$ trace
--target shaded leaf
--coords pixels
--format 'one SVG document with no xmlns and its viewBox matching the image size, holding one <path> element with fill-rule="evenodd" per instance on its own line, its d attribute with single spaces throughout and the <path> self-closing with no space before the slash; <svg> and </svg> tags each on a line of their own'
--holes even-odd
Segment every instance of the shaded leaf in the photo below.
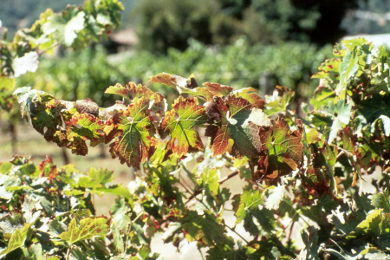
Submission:
<svg viewBox="0 0 390 260">
<path fill-rule="evenodd" d="M 221 98 L 217 97 L 206 105 L 206 111 L 211 120 L 218 122 L 214 125 L 208 126 L 206 130 L 206 136 L 211 136 L 211 146 L 214 156 L 228 152 L 237 157 L 247 156 L 248 158 L 257 156 L 261 149 L 261 145 L 259 135 L 259 127 L 250 121 L 251 114 L 257 112 L 249 102 L 243 98 L 230 95 L 224 100 Z"/>
<path fill-rule="evenodd" d="M 263 168 L 265 174 L 270 176 L 271 178 L 275 178 L 278 176 L 282 176 L 287 174 L 301 166 L 303 158 L 303 145 L 301 133 L 297 130 L 292 132 L 288 124 L 282 117 L 274 121 L 271 127 L 261 129 L 260 134 L 261 142 L 264 150 L 269 151 L 265 158 L 261 160 L 260 167 Z"/>
</svg>

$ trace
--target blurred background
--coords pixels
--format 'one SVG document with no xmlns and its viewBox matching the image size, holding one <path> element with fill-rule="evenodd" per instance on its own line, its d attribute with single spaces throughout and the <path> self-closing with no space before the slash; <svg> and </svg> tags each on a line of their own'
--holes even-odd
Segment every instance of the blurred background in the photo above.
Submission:
<svg viewBox="0 0 390 260">
<path fill-rule="evenodd" d="M 111 106 L 114 102 L 114 95 L 104 95 L 105 88 L 118 82 L 123 84 L 132 81 L 149 86 L 149 77 L 163 71 L 187 77 L 194 73 L 198 83 L 208 81 L 221 83 L 236 88 L 255 87 L 262 96 L 271 93 L 275 85 L 283 85 L 296 91 L 296 105 L 310 97 L 318 84 L 318 80 L 310 80 L 311 75 L 315 73 L 321 62 L 332 57 L 332 46 L 344 37 L 359 35 L 369 35 L 381 44 L 390 44 L 390 1 L 386 0 L 225 0 L 122 0 L 125 9 L 120 30 L 113 32 L 108 39 L 77 53 L 71 51 L 57 50 L 55 55 L 42 58 L 37 72 L 26 74 L 18 78 L 17 87 L 28 86 L 49 92 L 59 99 L 74 100 L 89 97 L 101 106 Z M 104 167 L 124 175 L 130 172 L 128 168 L 109 158 L 106 145 L 91 148 L 88 157 L 75 156 L 53 144 L 49 144 L 22 119 L 16 105 L 12 113 L 0 113 L 0 161 L 10 160 L 15 154 L 31 154 L 36 161 L 44 159 L 46 154 L 51 155 L 57 165 L 72 163 L 82 170 L 92 167 Z M 67 4 L 83 5 L 83 0 L 1 0 L 0 17 L 3 26 L 8 28 L 8 40 L 18 29 L 28 27 L 49 7 L 56 11 L 62 11 Z M 153 89 L 166 95 L 169 104 L 178 95 L 170 89 L 153 84 Z"/>
</svg>

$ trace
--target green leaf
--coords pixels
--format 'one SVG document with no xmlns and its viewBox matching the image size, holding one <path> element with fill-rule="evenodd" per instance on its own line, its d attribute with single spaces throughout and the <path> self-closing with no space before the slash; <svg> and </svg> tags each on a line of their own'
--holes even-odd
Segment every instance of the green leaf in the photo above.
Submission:
<svg viewBox="0 0 390 260">
<path fill-rule="evenodd" d="M 365 220 L 358 224 L 357 228 L 356 226 L 356 231 L 359 235 L 359 233 L 365 233 L 369 232 L 374 235 L 379 236 L 381 232 L 380 231 L 379 225 L 381 221 L 381 216 L 383 209 L 383 208 L 380 209 L 371 211 L 367 216 Z"/>
<path fill-rule="evenodd" d="M 126 202 L 124 198 L 116 197 L 115 202 L 112 206 L 111 210 L 112 216 L 112 222 L 111 227 L 112 229 L 116 229 L 123 232 L 126 232 L 131 221 L 128 212 L 130 208 L 128 204 Z"/>
<path fill-rule="evenodd" d="M 95 168 L 91 168 L 88 173 L 88 176 L 93 180 L 103 185 L 112 181 L 113 181 L 113 172 L 106 169 L 102 169 L 96 170 Z"/>
<path fill-rule="evenodd" d="M 16 229 L 15 232 L 13 232 L 8 242 L 7 248 L 0 252 L 0 257 L 2 257 L 19 248 L 23 246 L 27 236 L 27 234 L 32 224 L 33 223 L 29 224 L 25 224 L 22 229 Z"/>
<path fill-rule="evenodd" d="M 30 246 L 29 251 L 32 255 L 30 259 L 33 260 L 45 260 L 47 259 L 42 249 L 42 245 L 37 243 L 35 243 Z"/>
<path fill-rule="evenodd" d="M 265 101 L 257 94 L 257 90 L 253 88 L 249 87 L 251 88 L 244 88 L 234 92 L 234 93 L 237 97 L 241 97 L 247 100 L 256 108 L 263 110 L 265 107 Z"/>
<path fill-rule="evenodd" d="M 310 103 L 314 108 L 314 110 L 319 110 L 321 107 L 329 105 L 328 104 L 328 102 L 333 100 L 335 96 L 335 92 L 328 88 L 323 86 L 319 86 L 314 93 L 314 98 L 310 99 Z"/>
<path fill-rule="evenodd" d="M 73 247 L 71 253 L 73 257 L 74 258 L 77 260 L 88 260 L 88 259 L 85 252 L 79 248 L 78 247 L 74 247 L 74 249 Z"/>
<path fill-rule="evenodd" d="M 319 81 L 321 82 L 319 88 L 323 87 L 332 89 L 333 90 L 335 89 L 340 80 L 340 60 L 338 59 L 328 59 L 323 63 L 319 66 L 318 70 L 321 71 L 311 77 L 312 79 L 315 78 L 323 79 L 325 81 Z M 330 90 L 326 90 L 326 91 L 329 95 Z M 319 89 L 315 91 L 317 92 Z M 325 94 L 320 94 L 323 95 Z"/>
<path fill-rule="evenodd" d="M 12 92 L 15 86 L 15 79 L 6 77 L 4 76 L 0 76 L 0 108 L 4 109 L 9 112 L 12 107 L 14 102 L 15 102 L 12 96 Z"/>
<path fill-rule="evenodd" d="M 204 108 L 198 105 L 198 101 L 196 98 L 192 99 L 187 98 L 185 99 L 181 96 L 175 100 L 172 110 L 166 112 L 165 116 L 161 123 L 161 128 L 163 132 L 163 137 L 170 133 L 171 137 L 166 147 L 179 157 L 181 157 L 191 151 L 195 151 L 204 150 L 203 145 L 199 135 L 193 127 L 206 123 L 207 119 Z"/>
<path fill-rule="evenodd" d="M 269 116 L 271 116 L 275 114 L 285 112 L 287 108 L 287 107 L 292 101 L 295 95 L 295 92 L 290 89 L 287 88 L 282 86 L 276 86 L 276 91 L 275 89 L 272 96 L 265 95 L 266 103 L 264 112 Z"/>
<path fill-rule="evenodd" d="M 179 220 L 182 224 L 182 227 L 185 232 L 185 237 L 189 242 L 196 241 L 201 244 L 209 245 L 213 245 L 215 243 L 220 244 L 224 244 L 225 240 L 225 230 L 218 220 L 215 216 L 205 211 L 203 215 L 199 215 L 196 211 L 189 211 L 187 215 L 183 218 Z"/>
<path fill-rule="evenodd" d="M 389 197 L 387 193 L 375 193 L 377 194 L 373 194 L 371 200 L 372 205 L 377 209 L 383 209 L 385 213 L 390 213 L 390 208 Z"/>
<path fill-rule="evenodd" d="M 109 226 L 107 225 L 108 219 L 102 217 L 98 218 L 87 218 L 80 220 L 80 224 L 81 225 L 77 226 L 75 217 L 72 219 L 68 226 L 67 231 L 63 232 L 58 237 L 64 240 L 70 244 L 73 244 L 79 241 L 88 240 L 86 239 L 91 239 L 96 236 L 104 236 L 108 234 L 109 230 Z"/>
<path fill-rule="evenodd" d="M 243 193 L 240 197 L 240 200 L 238 208 L 235 214 L 237 218 L 236 220 L 236 224 L 240 223 L 246 216 L 247 214 L 251 214 L 250 212 L 256 209 L 258 209 L 258 206 L 263 204 L 262 195 L 258 190 L 253 191 L 250 186 L 246 186 L 244 189 Z"/>
<path fill-rule="evenodd" d="M 0 174 L 4 174 L 7 175 L 12 168 L 12 163 L 8 162 L 1 162 L 0 165 Z"/>
<path fill-rule="evenodd" d="M 43 32 L 47 35 L 54 34 L 59 41 L 66 46 L 71 46 L 77 37 L 77 33 L 84 29 L 85 13 L 81 11 L 77 8 L 73 6 L 68 6 L 65 13 L 61 14 L 54 14 L 48 18 L 48 22 L 42 26 Z"/>
<path fill-rule="evenodd" d="M 127 187 L 126 187 L 119 185 L 113 185 L 106 188 L 97 188 L 96 191 L 102 192 L 108 194 L 112 194 L 117 196 L 121 196 L 127 199 L 130 199 L 131 197 L 131 195 Z"/>
<path fill-rule="evenodd" d="M 336 113 L 337 111 L 337 116 L 334 118 L 333 123 L 331 127 L 330 133 L 328 138 L 328 142 L 329 144 L 333 142 L 333 141 L 336 137 L 338 132 L 343 129 L 343 125 L 347 125 L 349 122 L 351 115 L 351 110 L 352 106 L 353 105 L 349 104 L 348 105 L 344 103 L 344 100 L 339 100 L 336 105 L 335 108 Z"/>
<path fill-rule="evenodd" d="M 128 167 L 132 166 L 139 169 L 140 163 L 144 163 L 148 157 L 148 153 L 152 143 L 155 130 L 153 125 L 150 120 L 148 110 L 149 104 L 149 100 L 142 98 L 134 98 L 133 104 L 129 105 L 128 109 L 118 116 L 118 127 L 115 134 L 117 138 L 114 142 L 110 144 L 110 152 L 113 158 L 119 157 L 121 163 L 127 163 Z"/>
<path fill-rule="evenodd" d="M 257 114 L 258 110 L 251 105 L 248 100 L 231 95 L 224 99 L 217 97 L 206 105 L 206 110 L 209 118 L 215 122 L 215 124 L 208 126 L 206 130 L 206 136 L 211 136 L 211 146 L 214 156 L 223 154 L 227 151 L 234 156 L 238 157 L 247 156 L 248 158 L 257 156 L 261 150 L 261 146 L 259 134 L 259 126 L 250 121 L 251 115 L 253 113 Z M 264 121 L 264 125 L 269 122 Z"/>
</svg>

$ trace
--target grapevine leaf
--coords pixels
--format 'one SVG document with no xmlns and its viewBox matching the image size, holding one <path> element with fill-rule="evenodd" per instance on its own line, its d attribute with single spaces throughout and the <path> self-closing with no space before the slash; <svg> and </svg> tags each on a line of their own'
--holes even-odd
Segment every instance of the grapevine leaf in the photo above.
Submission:
<svg viewBox="0 0 390 260">
<path fill-rule="evenodd" d="M 171 150 L 179 157 L 181 157 L 189 151 L 193 151 L 204 150 L 203 145 L 199 135 L 193 127 L 206 123 L 207 119 L 204 107 L 198 106 L 198 102 L 196 98 L 192 99 L 187 98 L 185 99 L 181 96 L 175 100 L 172 110 L 166 112 L 165 117 L 161 123 L 161 127 L 163 131 L 163 137 L 170 133 L 171 137 L 167 145 L 167 149 Z"/>
<path fill-rule="evenodd" d="M 276 86 L 276 91 L 275 89 L 272 96 L 266 95 L 265 98 L 266 99 L 265 110 L 264 112 L 269 116 L 271 116 L 275 114 L 285 112 L 288 106 L 294 98 L 295 92 L 290 89 L 287 88 L 282 86 Z"/>
<path fill-rule="evenodd" d="M 247 100 L 255 107 L 259 109 L 264 109 L 265 105 L 265 101 L 257 94 L 257 90 L 253 88 L 249 87 L 251 88 L 245 88 L 238 91 L 235 91 L 234 93 L 237 97 L 241 97 Z"/>
<path fill-rule="evenodd" d="M 54 99 L 54 97 L 42 91 L 36 90 L 31 90 L 31 87 L 23 87 L 15 90 L 13 94 L 17 97 L 18 103 L 20 104 L 22 117 L 27 114 L 28 118 L 28 120 L 31 124 L 31 117 L 30 113 L 36 113 L 37 111 L 36 107 L 39 105 L 35 103 L 38 103 L 42 101 L 47 102 L 53 99 Z"/>
<path fill-rule="evenodd" d="M 204 214 L 200 215 L 195 211 L 189 211 L 185 217 L 179 220 L 183 225 L 182 227 L 185 232 L 186 239 L 190 242 L 197 241 L 201 244 L 212 245 L 215 243 L 220 244 L 224 244 L 225 239 L 224 235 L 225 231 L 223 227 L 215 217 L 215 216 L 208 212 L 204 212 Z"/>
<path fill-rule="evenodd" d="M 331 90 L 328 88 L 321 85 L 316 89 L 316 90 L 314 93 L 314 98 L 310 99 L 310 103 L 314 108 L 314 110 L 317 110 L 324 106 L 328 105 L 329 100 L 331 100 L 335 97 L 335 93 Z"/>
<path fill-rule="evenodd" d="M 80 220 L 79 227 L 76 223 L 76 218 L 73 218 L 69 224 L 67 230 L 59 235 L 59 239 L 60 238 L 71 244 L 73 244 L 79 241 L 90 239 L 96 236 L 104 236 L 108 234 L 109 230 L 109 226 L 107 225 L 108 219 L 101 217 L 97 218 L 87 218 Z"/>
<path fill-rule="evenodd" d="M 80 155 L 84 155 L 88 153 L 88 150 L 86 142 L 87 140 L 91 140 L 91 146 L 96 146 L 96 145 L 105 141 L 104 127 L 102 122 L 92 115 L 87 113 L 83 114 L 80 114 L 76 111 L 69 120 L 65 122 L 66 126 L 66 130 L 60 130 L 56 132 L 54 136 L 54 140 L 61 146 L 65 146 L 71 149 L 73 153 Z"/>
<path fill-rule="evenodd" d="M 272 187 L 267 190 L 267 199 L 265 205 L 266 208 L 270 210 L 273 209 L 275 210 L 278 209 L 280 204 L 284 197 L 286 191 L 284 185 L 276 187 L 274 186 Z"/>
<path fill-rule="evenodd" d="M 299 130 L 291 131 L 287 123 L 283 118 L 280 118 L 273 122 L 273 126 L 266 128 L 262 127 L 260 134 L 261 142 L 264 150 L 268 151 L 268 153 L 260 165 L 261 168 L 263 168 L 265 175 L 269 175 L 269 178 L 275 178 L 278 176 L 282 176 L 287 174 L 301 166 L 303 158 L 303 146 L 301 134 Z"/>
<path fill-rule="evenodd" d="M 35 243 L 30 246 L 29 251 L 30 251 L 32 255 L 32 259 L 30 260 L 46 260 L 46 258 L 45 254 L 44 254 L 42 249 L 42 245 L 37 243 Z"/>
<path fill-rule="evenodd" d="M 113 185 L 106 188 L 97 188 L 96 191 L 101 192 L 103 192 L 107 194 L 112 194 L 117 196 L 121 196 L 127 199 L 131 198 L 131 194 L 129 192 L 127 188 L 120 185 Z"/>
<path fill-rule="evenodd" d="M 338 84 L 340 80 L 340 70 L 339 72 L 340 66 L 340 60 L 336 59 L 328 59 L 323 63 L 319 66 L 318 70 L 321 71 L 311 77 L 313 80 L 313 78 L 317 78 L 325 80 L 328 84 L 326 87 L 330 87 L 333 91 L 336 87 L 336 84 Z M 323 83 L 325 82 L 323 81 L 319 81 Z"/>
<path fill-rule="evenodd" d="M 335 108 L 335 112 L 337 112 L 337 116 L 334 118 L 332 126 L 329 134 L 328 141 L 329 144 L 333 142 L 333 141 L 336 137 L 338 132 L 343 129 L 343 124 L 346 125 L 350 122 L 349 121 L 351 115 L 351 111 L 352 105 L 350 104 L 346 104 L 345 105 L 344 100 L 339 100 L 336 105 Z"/>
<path fill-rule="evenodd" d="M 4 109 L 8 111 L 12 108 L 14 101 L 13 97 L 12 96 L 12 90 L 14 89 L 15 83 L 15 79 L 10 78 L 2 76 L 0 76 L 0 108 Z"/>
<path fill-rule="evenodd" d="M 206 105 L 206 110 L 209 118 L 219 124 L 208 126 L 206 130 L 206 136 L 211 136 L 211 146 L 214 156 L 222 154 L 227 151 L 237 157 L 247 156 L 248 158 L 256 156 L 261 150 L 261 145 L 259 135 L 259 126 L 250 121 L 251 114 L 257 112 L 249 102 L 243 98 L 230 95 L 225 101 L 221 98 L 217 97 Z"/>
<path fill-rule="evenodd" d="M 386 213 L 390 213 L 390 208 L 389 197 L 387 193 L 375 193 L 377 194 L 373 194 L 371 200 L 372 198 L 372 204 L 375 208 L 379 209 L 382 208 Z"/>
<path fill-rule="evenodd" d="M 262 194 L 257 190 L 253 191 L 250 186 L 247 186 L 244 190 L 242 195 L 240 196 L 240 200 L 238 208 L 235 214 L 237 218 L 236 220 L 236 224 L 240 223 L 247 215 L 247 214 L 252 215 L 251 211 L 258 209 L 258 206 L 263 204 Z"/>
<path fill-rule="evenodd" d="M 27 234 L 32 224 L 33 223 L 29 224 L 25 224 L 22 229 L 16 229 L 15 232 L 13 232 L 8 242 L 8 246 L 4 250 L 0 252 L 0 257 L 2 257 L 7 254 L 23 246 L 27 236 Z"/>
<path fill-rule="evenodd" d="M 111 94 L 116 94 L 130 101 L 135 98 L 139 98 L 143 97 L 150 100 L 154 101 L 151 109 L 158 115 L 163 115 L 166 109 L 166 102 L 164 98 L 161 94 L 153 92 L 152 90 L 140 84 L 136 85 L 134 82 L 130 82 L 124 86 L 118 83 L 114 86 L 110 86 L 104 93 Z"/>
<path fill-rule="evenodd" d="M 374 235 L 379 236 L 380 234 L 380 230 L 379 225 L 381 221 L 381 216 L 383 209 L 377 209 L 379 210 L 374 210 L 369 213 L 364 221 L 363 221 L 356 227 L 356 231 L 358 234 L 370 232 L 371 233 Z"/>
<path fill-rule="evenodd" d="M 24 56 L 20 57 L 14 59 L 12 66 L 14 70 L 14 76 L 17 77 L 24 74 L 28 72 L 35 72 L 38 68 L 38 60 L 39 56 L 37 52 L 35 51 L 30 51 L 32 52 L 25 53 Z"/>
<path fill-rule="evenodd" d="M 378 95 L 373 95 L 372 97 L 362 101 L 359 106 L 359 108 L 357 113 L 361 115 L 366 119 L 367 123 L 372 123 L 379 118 L 381 118 L 381 116 L 386 116 L 384 117 L 390 118 L 390 95 L 384 95 L 384 96 L 377 94 Z"/>
<path fill-rule="evenodd" d="M 73 258 L 77 260 L 88 260 L 88 257 L 87 259 L 85 251 L 81 250 L 82 249 L 75 247 L 77 248 L 73 248 L 71 253 Z"/>
<path fill-rule="evenodd" d="M 110 151 L 113 157 L 114 158 L 119 157 L 121 163 L 127 163 L 128 167 L 132 166 L 138 169 L 140 163 L 144 163 L 148 157 L 148 153 L 154 134 L 154 127 L 149 117 L 148 113 L 149 101 L 144 98 L 134 98 L 133 104 L 129 105 L 128 109 L 118 116 L 119 124 L 115 134 L 117 138 L 110 146 Z"/>
<path fill-rule="evenodd" d="M 88 176 L 93 180 L 103 185 L 112 181 L 113 179 L 113 172 L 105 169 L 101 169 L 97 170 L 95 168 L 91 168 L 88 172 Z"/>
<path fill-rule="evenodd" d="M 161 73 L 157 75 L 150 77 L 150 82 L 155 83 L 159 83 L 176 89 L 180 94 L 184 90 L 189 88 L 190 89 L 197 87 L 197 86 L 196 82 L 192 76 L 188 79 L 185 78 L 180 76 L 166 73 Z M 190 79 L 190 83 L 186 83 L 189 81 Z"/>
<path fill-rule="evenodd" d="M 127 212 L 129 208 L 129 204 L 126 204 L 125 200 L 126 199 L 117 197 L 115 200 L 115 202 L 111 208 L 112 220 L 111 229 L 113 233 L 115 246 L 120 252 L 124 252 L 124 243 L 122 237 L 123 232 L 126 232 L 131 221 L 131 220 Z"/>
<path fill-rule="evenodd" d="M 55 135 L 57 131 L 57 126 L 63 125 L 63 120 L 62 110 L 66 108 L 62 103 L 55 99 L 50 100 L 42 100 L 42 103 L 33 104 L 30 107 L 30 113 L 32 126 L 40 133 L 42 134 L 47 141 L 51 141 L 55 138 L 56 139 Z"/>
<path fill-rule="evenodd" d="M 64 13 L 60 14 L 54 14 L 48 18 L 48 22 L 42 26 L 43 31 L 47 36 L 54 33 L 56 37 L 60 42 L 66 46 L 71 46 L 77 37 L 77 33 L 83 29 L 84 29 L 85 13 L 81 11 L 77 8 L 73 6 L 69 6 Z"/>
<path fill-rule="evenodd" d="M 243 260 L 248 259 L 248 258 L 244 249 L 245 248 L 241 248 L 237 250 L 234 246 L 234 242 L 230 240 L 228 240 L 228 242 L 224 245 L 220 247 L 213 247 L 208 250 L 208 254 L 206 258 L 208 260 L 217 260 L 221 259 L 238 260 Z"/>
<path fill-rule="evenodd" d="M 190 89 L 182 89 L 182 93 L 186 93 L 191 94 L 191 95 L 196 97 L 200 96 L 205 98 L 209 101 L 213 99 L 214 95 L 215 96 L 221 97 L 229 95 L 233 89 L 232 87 L 226 86 L 218 83 L 204 82 L 202 87 L 197 87 L 193 89 L 189 88 Z"/>
<path fill-rule="evenodd" d="M 306 139 L 308 144 L 314 144 L 322 140 L 319 137 L 319 133 L 315 128 L 311 128 L 307 130 L 306 135 Z"/>
</svg>

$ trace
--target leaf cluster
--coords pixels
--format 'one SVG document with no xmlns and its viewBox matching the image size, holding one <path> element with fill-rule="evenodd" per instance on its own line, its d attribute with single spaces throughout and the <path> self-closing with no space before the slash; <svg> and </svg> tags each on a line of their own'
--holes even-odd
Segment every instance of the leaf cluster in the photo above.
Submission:
<svg viewBox="0 0 390 260">
<path fill-rule="evenodd" d="M 157 255 L 150 254 L 151 237 L 160 232 L 165 243 L 173 243 L 183 255 L 193 242 L 198 249 L 206 248 L 206 259 L 290 259 L 295 258 L 326 259 L 334 256 L 342 259 L 383 257 L 389 254 L 387 245 L 389 237 L 389 140 L 389 64 L 388 54 L 383 47 L 376 48 L 363 38 L 343 42 L 346 49 L 335 46 L 333 59 L 326 60 L 312 78 L 320 78 L 320 83 L 309 104 L 302 104 L 302 115 L 288 108 L 295 94 L 292 90 L 278 85 L 273 94 L 261 98 L 252 87 L 234 91 L 232 87 L 209 81 L 199 85 L 193 76 L 187 78 L 162 72 L 150 78 L 151 83 L 162 84 L 177 91 L 178 96 L 169 110 L 165 97 L 143 85 L 132 83 L 111 85 L 105 92 L 121 97 L 114 106 L 103 108 L 90 99 L 67 101 L 56 99 L 53 95 L 27 87 L 16 89 L 15 94 L 21 106 L 22 114 L 44 138 L 83 156 L 88 152 L 87 141 L 92 146 L 102 143 L 109 144 L 111 156 L 136 169 L 136 178 L 126 187 L 110 185 L 112 174 L 106 171 L 92 169 L 84 176 L 69 166 L 58 171 L 49 158 L 40 164 L 39 170 L 24 158 L 16 158 L 9 163 L 1 163 L 1 200 L 4 205 L 6 228 L 12 226 L 15 232 L 3 231 L 3 255 L 10 258 L 40 253 L 47 257 L 70 257 L 85 259 L 127 259 L 156 259 Z M 111 193 L 119 196 L 112 209 L 110 219 L 94 216 L 91 194 Z M 245 184 L 238 194 L 234 194 L 223 184 L 238 175 Z M 361 191 L 365 175 L 372 174 L 375 169 L 377 176 L 372 183 L 376 192 L 368 193 Z M 304 247 L 299 249 L 292 236 L 294 225 L 301 225 L 301 237 Z M 227 212 L 233 212 L 235 221 L 232 225 L 225 220 Z M 28 199 L 39 201 L 33 203 L 31 211 L 22 207 Z M 45 238 L 49 239 L 48 248 L 33 244 Z M 34 230 L 43 226 L 44 235 Z M 237 231 L 240 224 L 246 234 Z M 49 224 L 45 227 L 44 216 Z"/>
</svg>

